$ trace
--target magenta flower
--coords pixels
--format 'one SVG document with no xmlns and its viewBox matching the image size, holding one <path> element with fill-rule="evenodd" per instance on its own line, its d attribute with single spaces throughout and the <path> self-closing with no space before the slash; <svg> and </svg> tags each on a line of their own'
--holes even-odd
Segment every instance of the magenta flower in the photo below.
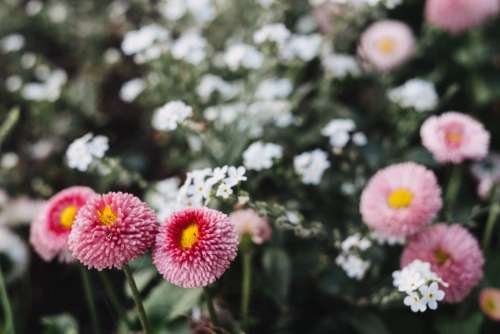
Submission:
<svg viewBox="0 0 500 334">
<path fill-rule="evenodd" d="M 466 30 L 480 25 L 489 18 L 498 14 L 500 10 L 500 2 L 497 0 L 427 0 L 425 10 L 426 20 L 433 25 L 454 34 L 462 32 Z"/>
<path fill-rule="evenodd" d="M 215 281 L 226 271 L 237 254 L 238 238 L 235 228 L 226 215 L 218 211 L 206 208 L 188 208 L 175 213 L 162 224 L 159 231 L 153 253 L 153 261 L 156 267 L 166 280 L 178 286 L 185 288 L 203 287 Z"/>
<path fill-rule="evenodd" d="M 272 235 L 272 230 L 267 220 L 257 214 L 254 210 L 250 209 L 236 211 L 230 214 L 229 218 L 231 222 L 235 227 L 237 232 L 240 237 L 244 235 L 249 235 L 254 244 L 261 244 L 266 241 L 270 239 Z"/>
<path fill-rule="evenodd" d="M 479 282 L 483 276 L 484 257 L 477 241 L 466 229 L 459 225 L 451 225 L 439 224 L 430 227 L 417 234 L 409 241 L 404 250 L 401 259 L 401 266 L 402 268 L 415 260 L 419 260 L 430 263 L 432 271 L 441 277 L 449 286 L 444 288 L 445 294 L 444 301 L 450 303 L 457 303 L 465 299 L 470 292 Z"/>
<path fill-rule="evenodd" d="M 91 198 L 95 196 L 94 191 L 87 187 L 79 186 L 75 186 L 62 190 L 49 199 L 41 213 L 37 216 L 31 226 L 30 235 L 30 242 L 38 254 L 46 261 L 50 261 L 57 256 L 61 260 L 66 262 L 71 260 L 71 256 L 69 256 L 67 241 L 79 209 Z"/>
<path fill-rule="evenodd" d="M 442 207 L 441 191 L 434 173 L 423 166 L 411 162 L 407 162 L 389 166 L 379 171 L 370 179 L 361 196 L 360 207 L 363 221 L 371 228 L 385 235 L 393 237 L 406 237 L 419 231 L 433 220 Z"/>
<path fill-rule="evenodd" d="M 69 248 L 73 256 L 89 268 L 95 268 L 99 270 L 113 268 L 121 269 L 126 263 L 146 253 L 154 242 L 158 227 L 157 217 L 153 210 L 136 197 L 130 194 L 118 192 L 113 192 L 102 195 L 96 196 L 80 209 L 69 237 Z"/>
<path fill-rule="evenodd" d="M 457 112 L 447 112 L 439 116 L 433 116 L 427 119 L 422 126 L 420 132 L 423 145 L 432 153 L 436 161 L 443 163 L 449 162 L 457 164 L 462 162 L 467 159 L 476 160 L 483 159 L 488 153 L 489 149 L 490 135 L 483 125 L 473 118 L 465 114 Z"/>
</svg>

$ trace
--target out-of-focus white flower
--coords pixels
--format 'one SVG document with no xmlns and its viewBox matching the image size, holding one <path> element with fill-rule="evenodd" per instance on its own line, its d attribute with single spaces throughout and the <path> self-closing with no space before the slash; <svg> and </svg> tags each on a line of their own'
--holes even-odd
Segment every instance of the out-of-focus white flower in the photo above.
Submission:
<svg viewBox="0 0 500 334">
<path fill-rule="evenodd" d="M 117 49 L 113 48 L 109 48 L 105 51 L 104 55 L 104 59 L 107 64 L 114 64 L 118 62 L 120 60 L 121 56 L 120 52 Z"/>
<path fill-rule="evenodd" d="M 208 74 L 203 76 L 197 88 L 197 93 L 200 98 L 204 101 L 208 101 L 212 94 L 216 92 L 225 100 L 232 99 L 240 93 L 242 89 L 242 83 L 229 83 L 225 81 L 221 78 L 212 74 Z"/>
<path fill-rule="evenodd" d="M 165 44 L 169 41 L 170 35 L 169 31 L 160 26 L 156 24 L 152 24 L 141 27 L 140 29 L 134 31 L 130 31 L 126 33 L 122 42 L 121 47 L 123 52 L 127 55 L 132 55 L 146 50 L 151 47 L 156 43 L 160 43 Z"/>
<path fill-rule="evenodd" d="M 175 130 L 179 124 L 183 123 L 187 118 L 191 117 L 193 113 L 192 108 L 181 101 L 172 101 L 167 103 L 163 106 L 156 110 L 153 116 L 152 121 L 152 125 L 154 129 L 161 131 L 168 131 Z"/>
<path fill-rule="evenodd" d="M 145 197 L 146 202 L 151 205 L 151 207 L 155 209 L 158 215 L 158 217 L 161 223 L 166 219 L 174 212 L 181 208 L 177 200 L 178 192 L 179 194 L 180 179 L 176 177 L 171 177 L 158 182 L 150 189 L 146 192 Z"/>
<path fill-rule="evenodd" d="M 417 79 L 412 79 L 406 82 L 401 86 L 389 90 L 388 95 L 389 100 L 403 108 L 412 108 L 419 112 L 431 111 L 435 109 L 438 103 L 438 96 L 433 83 L 431 82 L 416 78 Z"/>
<path fill-rule="evenodd" d="M 274 162 L 275 161 L 281 159 L 283 154 L 282 147 L 276 144 L 270 143 L 264 143 L 260 141 L 253 143 L 244 151 L 243 156 L 244 164 L 247 169 L 259 171 L 271 168 Z"/>
<path fill-rule="evenodd" d="M 48 16 L 50 20 L 54 23 L 61 23 L 65 21 L 67 19 L 68 13 L 67 7 L 62 3 L 56 3 L 52 5 L 51 5 L 48 10 Z"/>
<path fill-rule="evenodd" d="M 29 256 L 28 249 L 26 245 L 19 236 L 13 233 L 9 230 L 1 226 L 0 231 L 0 254 L 4 255 L 6 259 L 9 263 L 10 270 L 4 273 L 6 281 L 10 282 L 22 276 L 25 272 L 28 266 L 29 260 Z M 1 268 L 4 270 L 6 268 Z"/>
<path fill-rule="evenodd" d="M 266 100 L 277 100 L 287 98 L 291 94 L 293 87 L 291 81 L 287 79 L 271 78 L 273 79 L 267 79 L 263 81 L 257 86 L 255 96 L 257 99 Z"/>
<path fill-rule="evenodd" d="M 366 250 L 372 246 L 372 245 L 371 241 L 367 238 L 366 237 L 362 237 L 359 233 L 355 233 L 355 234 L 349 236 L 345 239 L 343 240 L 341 244 L 341 248 L 343 252 L 347 252 L 351 251 L 352 248 L 356 248 L 362 251 Z"/>
<path fill-rule="evenodd" d="M 17 154 L 13 152 L 5 152 L 7 153 L 3 154 L 0 160 L 0 167 L 4 169 L 11 169 L 17 166 L 18 162 L 19 162 L 19 158 Z"/>
<path fill-rule="evenodd" d="M 358 77 L 361 73 L 361 69 L 355 57 L 347 54 L 332 53 L 322 56 L 322 62 L 323 66 L 327 72 L 327 73 L 331 74 L 334 78 L 343 79 L 349 76 L 354 77 Z"/>
<path fill-rule="evenodd" d="M 146 86 L 144 79 L 140 78 L 136 78 L 128 81 L 124 83 L 120 90 L 120 98 L 125 102 L 131 102 L 133 101 L 145 90 Z"/>
<path fill-rule="evenodd" d="M 42 139 L 30 146 L 30 151 L 31 155 L 34 159 L 41 160 L 47 158 L 52 152 L 55 148 L 56 144 L 54 140 L 46 139 Z"/>
<path fill-rule="evenodd" d="M 380 245 L 384 245 L 386 244 L 391 246 L 396 245 L 403 245 L 406 241 L 407 240 L 403 237 L 387 236 L 378 231 L 372 231 L 370 237 L 374 240 Z"/>
<path fill-rule="evenodd" d="M 280 55 L 282 59 L 287 60 L 291 60 L 298 59 L 306 62 L 310 61 L 316 57 L 319 53 L 321 45 L 322 40 L 321 35 L 317 34 L 313 34 L 309 35 L 292 35 L 280 50 Z"/>
<path fill-rule="evenodd" d="M 11 75 L 13 76 L 9 76 L 5 81 L 5 85 L 8 91 L 10 92 L 14 92 L 19 90 L 20 89 L 21 89 L 23 83 L 21 77 L 17 75 Z"/>
<path fill-rule="evenodd" d="M 7 201 L 0 212 L 0 225 L 17 226 L 17 225 L 31 223 L 37 214 L 38 214 L 45 204 L 43 200 L 34 199 L 24 196 L 19 196 L 21 197 L 12 198 Z"/>
<path fill-rule="evenodd" d="M 367 271 L 370 267 L 371 263 L 368 261 L 364 260 L 356 254 L 340 254 L 336 259 L 336 263 L 346 272 L 347 276 L 354 279 L 359 280 L 363 279 Z"/>
<path fill-rule="evenodd" d="M 365 134 L 361 132 L 357 132 L 352 135 L 352 140 L 355 145 L 360 146 L 365 146 L 367 143 L 367 138 Z"/>
<path fill-rule="evenodd" d="M 33 16 L 38 14 L 43 8 L 43 4 L 41 1 L 37 0 L 30 0 L 26 5 L 25 10 L 27 15 L 29 16 Z"/>
<path fill-rule="evenodd" d="M 258 4 L 262 6 L 262 7 L 266 7 L 267 8 L 274 4 L 277 1 L 275 0 L 257 0 Z"/>
<path fill-rule="evenodd" d="M 175 59 L 182 60 L 186 62 L 194 65 L 198 65 L 205 60 L 206 56 L 206 52 L 207 42 L 205 38 L 196 30 L 191 30 L 182 34 L 174 43 L 171 51 L 172 55 Z"/>
<path fill-rule="evenodd" d="M 60 96 L 61 91 L 63 86 L 67 81 L 67 75 L 65 71 L 60 69 L 57 69 L 51 72 L 47 67 L 47 71 L 38 71 L 38 75 L 45 81 L 41 83 L 37 82 L 28 83 L 23 87 L 22 94 L 25 99 L 37 101 L 48 101 L 52 102 L 57 100 Z M 39 69 L 43 69 L 46 67 L 39 67 Z M 40 72 L 44 72 L 43 74 Z"/>
<path fill-rule="evenodd" d="M 23 54 L 21 58 L 21 66 L 26 69 L 30 69 L 31 68 L 36 64 L 37 56 L 34 54 L 30 52 L 27 52 Z"/>
<path fill-rule="evenodd" d="M 213 0 L 164 0 L 159 4 L 159 8 L 160 12 L 165 18 L 169 20 L 176 21 L 183 17 L 187 14 L 190 13 L 197 23 L 202 24 L 213 20 L 216 16 L 216 9 Z"/>
<path fill-rule="evenodd" d="M 72 142 L 69 146 L 66 152 L 66 158 L 69 167 L 83 172 L 87 171 L 91 163 L 97 159 L 102 159 L 109 148 L 109 140 L 107 137 L 100 135 L 94 137 L 92 133 L 88 133 Z"/>
<path fill-rule="evenodd" d="M 355 130 L 356 127 L 354 121 L 350 119 L 336 119 L 331 121 L 320 131 L 323 136 L 329 137 L 330 143 L 334 148 L 343 148 L 348 142 L 350 138 L 350 133 Z"/>
<path fill-rule="evenodd" d="M 319 149 L 314 150 L 309 152 L 305 152 L 299 155 L 294 158 L 294 168 L 296 172 L 300 175 L 304 184 L 308 184 L 317 185 L 320 183 L 322 176 L 325 170 L 330 167 L 330 162 L 328 161 L 326 152 Z"/>
<path fill-rule="evenodd" d="M 224 179 L 224 182 L 230 186 L 234 186 L 242 182 L 247 180 L 245 167 L 241 166 L 237 167 L 233 166 L 230 166 L 227 170 L 227 178 Z"/>
<path fill-rule="evenodd" d="M 261 44 L 266 42 L 270 42 L 275 43 L 279 45 L 283 45 L 288 39 L 291 35 L 290 31 L 286 27 L 283 23 L 276 23 L 274 24 L 269 24 L 262 27 L 254 33 L 253 37 L 255 44 Z"/>
<path fill-rule="evenodd" d="M 313 15 L 305 15 L 301 17 L 300 17 L 296 25 L 296 29 L 299 33 L 304 34 L 308 34 L 316 30 L 317 28 L 317 24 L 315 19 Z"/>
<path fill-rule="evenodd" d="M 0 40 L 0 50 L 1 48 L 4 53 L 14 52 L 18 51 L 24 47 L 25 43 L 25 39 L 23 35 L 15 33 L 16 34 L 11 34 L 5 37 Z"/>
<path fill-rule="evenodd" d="M 232 45 L 227 49 L 224 55 L 224 62 L 233 72 L 241 68 L 250 69 L 257 69 L 261 67 L 264 61 L 264 56 L 257 50 L 253 46 L 246 44 L 241 43 Z"/>
</svg>

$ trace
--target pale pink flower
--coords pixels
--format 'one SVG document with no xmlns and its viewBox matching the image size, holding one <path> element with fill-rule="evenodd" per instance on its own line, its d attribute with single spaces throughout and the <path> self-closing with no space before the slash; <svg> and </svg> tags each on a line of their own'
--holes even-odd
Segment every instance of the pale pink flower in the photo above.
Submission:
<svg viewBox="0 0 500 334">
<path fill-rule="evenodd" d="M 500 290 L 493 288 L 486 288 L 481 291 L 479 301 L 480 307 L 484 314 L 485 314 L 491 319 L 495 321 L 500 321 Z"/>
<path fill-rule="evenodd" d="M 500 10 L 500 2 L 497 0 L 427 0 L 425 10 L 425 16 L 427 21 L 433 25 L 454 34 L 462 32 L 466 30 L 480 25 L 488 19 L 498 14 Z"/>
<path fill-rule="evenodd" d="M 30 242 L 38 254 L 46 261 L 51 261 L 54 257 L 58 256 L 60 260 L 66 262 L 72 260 L 68 255 L 68 249 L 67 240 L 75 220 L 75 218 L 80 208 L 91 198 L 95 196 L 94 191 L 88 187 L 76 186 L 62 190 L 47 201 L 46 205 L 33 221 L 30 231 Z"/>
<path fill-rule="evenodd" d="M 153 244 L 157 233 L 158 225 L 157 218 L 153 210 L 138 198 L 130 194 L 118 192 L 113 192 L 97 196 L 90 200 L 79 211 L 69 237 L 69 248 L 73 256 L 89 268 L 94 268 L 99 270 L 114 268 L 120 269 L 128 262 L 145 254 Z"/>
<path fill-rule="evenodd" d="M 467 159 L 476 160 L 483 159 L 488 153 L 489 149 L 490 137 L 489 133 L 480 122 L 465 114 L 457 112 L 446 112 L 439 116 L 433 116 L 427 119 L 423 124 L 420 131 L 423 146 L 429 150 L 433 155 L 436 161 L 443 163 L 449 162 L 457 164 L 462 162 Z"/>
<path fill-rule="evenodd" d="M 364 189 L 361 196 L 360 207 L 363 221 L 372 229 L 392 237 L 404 237 L 414 234 L 432 221 L 442 207 L 441 189 L 433 172 L 425 167 L 412 162 L 407 162 L 389 166 L 377 172 L 370 180 Z"/>
<path fill-rule="evenodd" d="M 477 241 L 466 229 L 457 224 L 451 225 L 439 224 L 427 228 L 410 239 L 403 252 L 401 259 L 401 266 L 402 268 L 415 260 L 419 260 L 430 263 L 432 271 L 438 275 L 449 286 L 443 288 L 445 292 L 445 296 L 444 301 L 450 303 L 457 303 L 462 301 L 480 281 L 483 276 L 484 257 Z"/>
<path fill-rule="evenodd" d="M 254 210 L 250 209 L 243 210 L 239 210 L 232 213 L 229 217 L 230 221 L 235 227 L 237 232 L 240 236 L 240 238 L 245 235 L 248 235 L 255 244 L 261 244 L 266 241 L 270 239 L 272 235 L 272 230 L 268 222 L 265 218 L 258 215 Z"/>
<path fill-rule="evenodd" d="M 205 208 L 189 208 L 176 212 L 161 225 L 153 252 L 153 261 L 156 267 L 166 280 L 173 284 L 185 288 L 203 287 L 216 281 L 228 268 L 236 256 L 238 243 L 238 237 L 235 227 L 229 220 L 228 216 L 216 210 Z"/>
<path fill-rule="evenodd" d="M 363 59 L 367 66 L 383 72 L 389 71 L 397 67 L 410 58 L 415 52 L 415 38 L 410 28 L 403 22 L 392 20 L 385 20 L 376 22 L 371 25 L 363 32 L 358 49 L 358 55 Z"/>
</svg>

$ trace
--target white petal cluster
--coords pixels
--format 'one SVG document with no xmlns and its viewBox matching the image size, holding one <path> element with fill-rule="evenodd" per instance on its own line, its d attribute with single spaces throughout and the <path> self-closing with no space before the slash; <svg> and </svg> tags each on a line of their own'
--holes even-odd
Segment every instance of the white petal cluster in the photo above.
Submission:
<svg viewBox="0 0 500 334">
<path fill-rule="evenodd" d="M 181 19 L 189 14 L 197 24 L 204 24 L 213 20 L 216 16 L 216 8 L 213 0 L 164 0 L 160 2 L 159 7 L 160 12 L 167 20 L 176 21 Z"/>
<path fill-rule="evenodd" d="M 406 293 L 406 297 L 404 299 L 404 304 L 409 307 L 414 312 L 424 312 L 428 309 L 435 310 L 438 306 L 438 301 L 442 301 L 444 299 L 445 295 L 444 291 L 439 290 L 439 285 L 446 287 L 447 283 L 443 282 L 441 278 L 431 270 L 431 264 L 419 260 L 415 260 L 400 271 L 395 271 L 393 274 L 393 285 L 401 292 Z"/>
<path fill-rule="evenodd" d="M 26 100 L 41 101 L 46 101 L 53 102 L 59 99 L 63 87 L 67 80 L 67 75 L 65 71 L 61 69 L 56 69 L 52 71 L 43 67 L 39 67 L 43 71 L 38 71 L 38 75 L 37 75 L 41 82 L 30 82 L 23 86 L 22 95 Z M 35 72 L 37 74 L 36 69 Z"/>
<path fill-rule="evenodd" d="M 336 149 L 341 149 L 345 147 L 351 138 L 354 144 L 360 146 L 364 146 L 367 142 L 366 136 L 361 132 L 352 133 L 356 130 L 356 125 L 352 119 L 334 119 L 327 124 L 321 131 L 321 135 L 328 137 L 330 142 L 331 146 Z"/>
<path fill-rule="evenodd" d="M 275 100 L 284 99 L 288 97 L 291 93 L 293 89 L 293 86 L 290 80 L 286 79 L 273 78 L 271 79 L 267 79 L 261 82 L 257 87 L 255 95 L 256 98 L 262 100 Z"/>
<path fill-rule="evenodd" d="M 186 121 L 187 118 L 191 117 L 193 113 L 192 108 L 181 101 L 171 101 L 156 110 L 152 118 L 152 127 L 159 131 L 170 131 L 174 130 L 181 124 Z"/>
<path fill-rule="evenodd" d="M 6 36 L 1 39 L 0 40 L 0 50 L 4 53 L 15 52 L 20 50 L 24 47 L 25 43 L 25 40 L 24 36 L 20 34 L 15 33 Z"/>
<path fill-rule="evenodd" d="M 293 60 L 300 60 L 306 62 L 313 60 L 319 54 L 321 47 L 322 40 L 321 35 L 317 34 L 303 35 L 296 34 L 292 35 L 280 49 L 280 57 L 284 60 L 290 61 Z"/>
<path fill-rule="evenodd" d="M 182 208 L 179 204 L 177 200 L 178 195 L 180 187 L 180 179 L 176 177 L 171 177 L 158 182 L 154 184 L 152 188 L 148 190 L 145 196 L 146 201 L 153 208 L 157 211 L 160 222 L 163 222 L 167 218 L 175 211 Z"/>
<path fill-rule="evenodd" d="M 362 280 L 366 274 L 371 265 L 370 261 L 364 260 L 362 257 L 362 252 L 365 251 L 372 246 L 372 242 L 367 238 L 361 236 L 358 232 L 346 238 L 341 244 L 341 251 L 335 261 L 346 273 L 348 277 L 358 280 Z"/>
<path fill-rule="evenodd" d="M 275 43 L 280 46 L 284 44 L 288 40 L 291 35 L 291 33 L 286 27 L 283 23 L 277 23 L 273 24 L 269 24 L 262 27 L 254 33 L 253 37 L 255 44 L 262 44 L 267 42 Z"/>
<path fill-rule="evenodd" d="M 323 174 L 326 169 L 330 167 L 330 163 L 327 158 L 327 153 L 319 149 L 315 149 L 315 150 L 307 152 L 302 153 L 294 158 L 294 168 L 297 174 L 301 176 L 302 182 L 305 184 L 318 185 L 320 182 Z"/>
<path fill-rule="evenodd" d="M 261 67 L 264 61 L 264 55 L 252 46 L 247 44 L 240 43 L 231 45 L 226 51 L 223 56 L 224 61 L 227 67 L 232 71 L 236 71 L 242 68 L 245 69 L 257 69 Z"/>
<path fill-rule="evenodd" d="M 276 160 L 280 160 L 283 154 L 283 150 L 281 146 L 276 144 L 270 143 L 264 143 L 259 141 L 254 143 L 253 143 L 245 150 L 243 154 L 244 166 L 249 170 L 254 170 L 259 171 L 271 168 Z"/>
<path fill-rule="evenodd" d="M 199 97 L 205 102 L 209 100 L 213 93 L 217 93 L 221 96 L 223 100 L 229 100 L 235 97 L 242 92 L 242 84 L 239 82 L 232 83 L 224 80 L 218 76 L 211 74 L 205 74 L 201 79 L 196 91 Z"/>
<path fill-rule="evenodd" d="M 126 33 L 122 42 L 121 47 L 124 54 L 129 55 L 133 55 L 141 53 L 146 53 L 156 45 L 161 45 L 166 46 L 169 41 L 170 37 L 170 32 L 164 28 L 156 24 L 151 24 L 142 27 L 137 30 L 130 31 Z"/>
<path fill-rule="evenodd" d="M 184 61 L 193 65 L 198 65 L 202 63 L 206 58 L 206 53 L 207 43 L 206 39 L 202 36 L 200 32 L 196 30 L 190 30 L 183 33 L 173 44 L 171 51 L 172 55 L 175 59 Z"/>
<path fill-rule="evenodd" d="M 387 245 L 391 246 L 398 245 L 404 245 L 406 241 L 405 237 L 391 236 L 386 235 L 379 231 L 372 231 L 370 235 L 371 238 L 380 245 Z"/>
<path fill-rule="evenodd" d="M 361 72 L 361 67 L 358 62 L 356 58 L 352 56 L 347 54 L 333 53 L 328 53 L 330 54 L 323 55 L 321 59 L 322 60 L 322 64 L 327 73 L 333 77 L 339 79 L 343 79 L 347 77 L 356 77 L 360 76 Z"/>
<path fill-rule="evenodd" d="M 0 254 L 4 256 L 9 263 L 10 270 L 4 273 L 6 281 L 9 282 L 22 276 L 27 269 L 29 262 L 29 255 L 28 248 L 21 238 L 6 228 L 2 227 L 0 230 Z"/>
<path fill-rule="evenodd" d="M 387 95 L 390 101 L 398 105 L 403 108 L 412 108 L 419 112 L 433 111 L 437 107 L 439 100 L 434 84 L 431 82 L 416 78 L 417 79 L 412 79 L 406 82 L 401 86 L 389 90 Z"/>
<path fill-rule="evenodd" d="M 91 163 L 103 158 L 106 152 L 109 148 L 109 139 L 105 136 L 99 135 L 94 137 L 92 133 L 89 133 L 73 141 L 69 146 L 66 152 L 66 158 L 69 167 L 83 172 L 87 171 Z"/>
<path fill-rule="evenodd" d="M 217 167 L 213 169 L 209 168 L 197 170 L 188 173 L 186 180 L 180 189 L 177 198 L 178 204 L 183 207 L 193 206 L 194 207 L 207 206 L 212 198 L 216 197 L 228 200 L 234 192 L 234 188 L 242 182 L 247 180 L 245 168 L 241 166 L 237 167 L 233 166 L 224 166 L 222 167 Z"/>
<path fill-rule="evenodd" d="M 136 78 L 128 81 L 124 83 L 120 90 L 119 94 L 121 99 L 125 102 L 129 102 L 129 103 L 133 101 L 145 90 L 146 86 L 146 85 L 145 81 L 141 78 Z"/>
</svg>

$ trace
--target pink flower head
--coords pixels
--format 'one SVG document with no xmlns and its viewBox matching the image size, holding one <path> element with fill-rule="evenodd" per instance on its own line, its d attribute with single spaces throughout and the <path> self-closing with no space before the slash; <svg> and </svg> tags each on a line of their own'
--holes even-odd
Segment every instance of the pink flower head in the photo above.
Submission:
<svg viewBox="0 0 500 334">
<path fill-rule="evenodd" d="M 417 259 L 431 264 L 432 271 L 436 273 L 441 279 L 450 286 L 444 289 L 445 295 L 444 301 L 451 303 L 456 303 L 462 301 L 479 282 L 483 276 L 484 257 L 477 241 L 466 229 L 459 225 L 455 225 L 437 224 L 424 230 L 410 239 L 403 252 L 401 260 L 401 268 Z"/>
<path fill-rule="evenodd" d="M 112 192 L 102 195 L 96 196 L 80 209 L 69 237 L 69 248 L 73 256 L 89 268 L 95 268 L 99 270 L 112 268 L 114 267 L 119 269 L 128 262 L 146 253 L 153 243 L 157 232 L 158 226 L 157 218 L 153 210 L 138 198 L 128 193 L 116 192 Z"/>
<path fill-rule="evenodd" d="M 153 253 L 153 261 L 158 270 L 166 280 L 180 287 L 187 288 L 203 287 L 217 280 L 227 269 L 236 256 L 238 243 L 238 238 L 235 228 L 226 215 L 218 211 L 206 208 L 188 208 L 175 213 L 162 224 L 159 231 Z"/>
<path fill-rule="evenodd" d="M 57 256 L 63 261 L 70 261 L 71 258 L 68 253 L 67 241 L 78 211 L 89 199 L 95 196 L 94 191 L 88 187 L 74 186 L 61 191 L 48 200 L 41 213 L 35 219 L 31 226 L 30 235 L 30 242 L 33 246 L 36 252 L 46 261 L 50 261 Z"/>
<path fill-rule="evenodd" d="M 241 236 L 245 235 L 249 235 L 252 241 L 256 244 L 261 244 L 266 241 L 270 239 L 272 234 L 272 230 L 267 220 L 257 214 L 258 213 L 251 209 L 246 209 L 244 210 L 239 210 L 232 213 L 229 217 L 231 223 L 235 226 L 237 233 Z"/>
<path fill-rule="evenodd" d="M 479 301 L 481 310 L 490 318 L 495 321 L 500 321 L 500 290 L 493 288 L 486 288 L 481 291 Z"/>
<path fill-rule="evenodd" d="M 449 162 L 457 164 L 462 162 L 467 159 L 478 160 L 483 159 L 488 154 L 490 137 L 489 132 L 475 119 L 465 114 L 457 112 L 447 112 L 439 116 L 432 116 L 425 121 L 422 126 L 420 132 L 423 145 L 432 153 L 436 161 L 443 163 Z"/>
<path fill-rule="evenodd" d="M 361 196 L 360 209 L 363 220 L 369 227 L 391 237 L 405 237 L 415 233 L 431 222 L 442 207 L 441 191 L 434 173 L 423 166 L 411 162 L 407 162 L 389 166 L 379 171 L 370 179 Z"/>
<path fill-rule="evenodd" d="M 425 11 L 426 20 L 431 24 L 454 34 L 462 32 L 466 30 L 480 25 L 489 18 L 498 14 L 500 10 L 500 2 L 497 0 L 427 0 Z"/>
<path fill-rule="evenodd" d="M 374 23 L 366 29 L 361 38 L 358 50 L 359 56 L 366 62 L 368 66 L 383 72 L 390 71 L 404 62 L 414 54 L 415 50 L 415 38 L 410 28 L 403 22 L 392 20 L 382 20 Z"/>
</svg>

